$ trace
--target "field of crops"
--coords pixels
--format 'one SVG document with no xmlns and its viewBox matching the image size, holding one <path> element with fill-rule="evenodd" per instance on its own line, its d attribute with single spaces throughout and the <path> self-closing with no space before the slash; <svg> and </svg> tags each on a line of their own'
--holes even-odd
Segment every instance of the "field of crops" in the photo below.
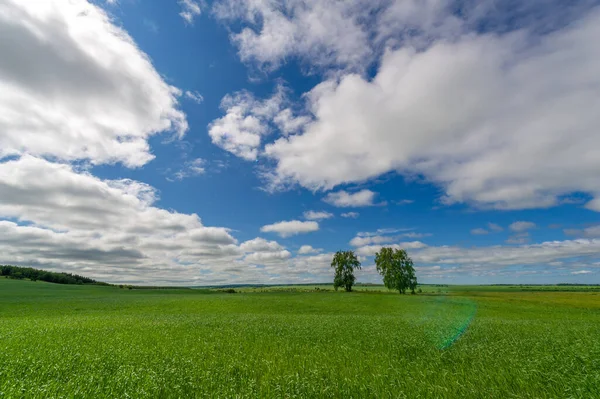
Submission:
<svg viewBox="0 0 600 399">
<path fill-rule="evenodd" d="M 226 293 L 213 290 L 130 290 L 111 287 L 54 285 L 49 283 L 0 279 L 0 397 L 15 398 L 91 397 L 95 398 L 156 397 L 228 397 L 447 398 L 600 398 L 600 294 L 596 292 L 528 292 L 506 289 L 453 288 L 437 292 L 437 288 L 416 296 L 370 291 L 349 293 L 314 290 L 308 293 L 291 291 Z"/>
</svg>

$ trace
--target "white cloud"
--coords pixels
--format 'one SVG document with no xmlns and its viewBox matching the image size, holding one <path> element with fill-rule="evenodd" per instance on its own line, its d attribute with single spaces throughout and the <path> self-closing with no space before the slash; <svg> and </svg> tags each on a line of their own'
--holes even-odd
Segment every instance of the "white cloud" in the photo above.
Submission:
<svg viewBox="0 0 600 399">
<path fill-rule="evenodd" d="M 127 179 L 115 180 L 102 180 L 87 173 L 74 171 L 70 165 L 53 163 L 45 160 L 28 156 L 24 156 L 19 159 L 0 163 L 0 195 L 3 199 L 0 209 L 0 217 L 14 218 L 21 222 L 32 222 L 41 227 L 54 229 L 60 231 L 112 231 L 116 233 L 147 234 L 175 234 L 179 232 L 188 232 L 191 239 L 209 240 L 221 244 L 234 244 L 235 240 L 226 230 L 203 227 L 198 216 L 171 212 L 151 206 L 157 199 L 156 191 L 151 187 L 143 183 Z"/>
<path fill-rule="evenodd" d="M 524 244 L 528 242 L 530 238 L 530 236 L 529 232 L 523 232 L 515 234 L 514 234 L 507 239 L 505 243 L 512 244 Z"/>
<path fill-rule="evenodd" d="M 322 200 L 334 206 L 339 207 L 358 207 L 371 206 L 375 205 L 373 202 L 377 193 L 367 189 L 362 190 L 354 193 L 350 193 L 346 191 L 342 190 L 337 192 L 331 192 Z"/>
<path fill-rule="evenodd" d="M 319 224 L 314 221 L 303 221 L 293 220 L 291 221 L 283 221 L 261 227 L 261 232 L 273 232 L 278 234 L 282 237 L 287 237 L 299 234 L 302 234 L 317 231 L 319 230 Z"/>
<path fill-rule="evenodd" d="M 263 264 L 271 262 L 276 262 L 289 259 L 291 257 L 291 253 L 287 250 L 283 250 L 276 252 L 257 252 L 246 255 L 244 259 L 247 262 L 257 264 Z"/>
<path fill-rule="evenodd" d="M 84 172 L 76 172 L 70 165 L 54 163 L 29 156 L 0 163 L 0 195 L 3 199 L 0 209 L 0 218 L 12 219 L 1 221 L 3 227 L 0 248 L 3 263 L 29 264 L 77 272 L 79 268 L 87 267 L 86 274 L 115 281 L 121 279 L 120 272 L 140 281 L 159 280 L 168 276 L 170 270 L 176 278 L 190 277 L 188 273 L 203 265 L 212 265 L 217 270 L 242 254 L 235 239 L 226 228 L 204 226 L 197 214 L 183 214 L 158 208 L 153 205 L 157 199 L 156 191 L 146 184 L 128 179 L 114 180 L 102 180 Z M 113 253 L 114 261 L 109 260 Z"/>
<path fill-rule="evenodd" d="M 131 180 L 103 180 L 69 166 L 29 156 L 0 163 L 0 263 L 18 264 L 82 274 L 110 282 L 194 285 L 242 282 L 296 282 L 329 281 L 331 253 L 308 255 L 319 250 L 305 245 L 295 257 L 279 242 L 256 238 L 239 244 L 228 228 L 205 226 L 197 215 L 167 211 L 156 206 L 157 194 L 153 188 L 143 183 Z M 600 265 L 600 240 L 579 239 L 518 246 L 494 246 L 467 248 L 448 246 L 431 247 L 419 241 L 386 243 L 395 248 L 406 248 L 419 268 L 419 277 L 465 275 L 472 276 L 511 273 L 515 265 L 570 268 L 574 271 L 583 269 L 593 271 Z M 355 249 L 360 256 L 371 256 L 385 244 L 373 244 L 379 236 L 392 235 L 397 238 L 405 234 L 397 229 L 381 229 L 377 232 L 360 234 L 370 243 Z M 279 224 L 267 229 L 284 235 L 311 230 L 318 223 L 293 221 L 291 225 Z M 376 275 L 365 270 L 360 277 L 362 281 L 378 281 Z M 570 258 L 577 258 L 576 264 L 571 265 Z"/>
<path fill-rule="evenodd" d="M 398 233 L 400 232 L 414 230 L 411 228 L 380 228 L 373 232 L 358 232 L 356 236 L 359 237 L 370 237 L 378 235 L 386 235 Z"/>
<path fill-rule="evenodd" d="M 326 81 L 307 94 L 308 105 L 315 118 L 301 133 L 279 139 L 265 148 L 265 153 L 277 162 L 273 176 L 276 182 L 294 181 L 310 189 L 330 189 L 344 183 L 361 182 L 391 171 L 410 176 L 421 175 L 428 181 L 440 185 L 445 191 L 444 203 L 465 202 L 481 208 L 514 209 L 549 207 L 558 204 L 561 196 L 577 191 L 598 196 L 600 159 L 594 151 L 600 144 L 597 128 L 600 124 L 600 114 L 594 111 L 600 107 L 600 58 L 593 44 L 600 33 L 600 12 L 592 10 L 583 18 L 562 29 L 543 35 L 531 34 L 532 29 L 502 35 L 468 33 L 445 40 L 433 40 L 424 48 L 406 42 L 399 48 L 387 51 L 374 78 L 369 81 L 355 73 Z M 600 209 L 597 199 L 588 203 L 589 209 Z"/>
<path fill-rule="evenodd" d="M 295 116 L 291 109 L 287 108 L 279 112 L 273 119 L 274 124 L 277 126 L 282 134 L 287 135 L 296 133 L 305 127 L 309 123 L 311 122 L 311 118 L 307 116 Z"/>
<path fill-rule="evenodd" d="M 291 282 L 311 281 L 329 272 L 321 263 L 307 264 L 308 257 L 291 258 L 292 254 L 278 242 L 257 238 L 238 244 L 228 228 L 204 226 L 197 214 L 183 214 L 156 207 L 157 193 L 153 188 L 143 183 L 131 180 L 103 180 L 84 172 L 76 172 L 71 165 L 55 163 L 29 156 L 0 163 L 0 250 L 0 264 L 17 264 L 82 274 L 104 281 L 144 284 L 189 285 L 239 283 L 274 281 Z"/>
<path fill-rule="evenodd" d="M 407 229 L 387 228 L 381 228 L 374 232 L 360 232 L 350 241 L 350 245 L 357 247 L 361 247 L 380 244 L 396 243 L 395 245 L 404 238 L 417 239 L 432 236 L 428 233 L 406 232 L 407 233 L 395 234 Z M 414 241 L 412 242 L 405 242 L 406 245 L 425 245 L 418 241 Z"/>
<path fill-rule="evenodd" d="M 369 46 L 369 34 L 362 25 L 370 16 L 375 2 L 362 0 L 356 1 L 293 0 L 280 3 L 274 2 L 223 0 L 215 3 L 214 10 L 217 17 L 228 22 L 243 22 L 245 26 L 239 31 L 231 34 L 231 40 L 238 48 L 241 61 L 257 63 L 260 68 L 268 70 L 277 69 L 288 57 L 297 57 L 312 68 L 332 66 L 354 69 L 363 69 L 373 58 L 373 53 Z"/>
<path fill-rule="evenodd" d="M 530 233 L 527 231 L 536 228 L 536 224 L 532 222 L 524 221 L 518 221 L 509 225 L 509 230 L 515 233 L 506 240 L 506 243 L 511 244 L 524 244 L 528 242 L 530 238 Z"/>
<path fill-rule="evenodd" d="M 359 235 L 370 236 L 380 234 L 392 234 L 397 233 L 403 231 L 411 230 L 413 229 L 397 228 L 378 228 L 375 233 L 369 232 L 365 232 L 359 233 Z"/>
<path fill-rule="evenodd" d="M 389 247 L 393 249 L 419 249 L 427 247 L 427 245 L 419 241 L 414 241 L 410 242 L 403 242 L 395 244 L 377 245 L 367 245 L 361 246 L 356 249 L 356 253 L 363 256 L 374 256 L 378 252 L 384 247 Z"/>
<path fill-rule="evenodd" d="M 299 254 L 303 255 L 317 253 L 322 252 L 322 249 L 316 249 L 309 245 L 303 245 L 299 248 L 298 253 Z"/>
<path fill-rule="evenodd" d="M 512 246 L 504 246 L 498 245 L 467 248 L 452 246 L 427 246 L 423 244 L 413 244 L 413 248 L 409 245 L 399 243 L 399 247 L 407 248 L 410 255 L 417 266 L 440 265 L 449 273 L 460 273 L 473 276 L 480 272 L 493 273 L 499 273 L 509 267 L 522 266 L 532 266 L 547 267 L 551 262 L 566 261 L 573 257 L 579 260 L 572 266 L 565 262 L 561 262 L 559 267 L 570 267 L 584 263 L 591 267 L 597 267 L 593 260 L 600 257 L 600 240 L 592 239 L 577 239 L 579 240 L 552 241 L 535 244 Z M 358 253 L 368 256 L 372 255 L 379 250 L 381 246 L 367 246 L 356 249 Z M 456 267 L 450 271 L 449 267 Z M 590 261 L 585 261 L 586 257 Z"/>
<path fill-rule="evenodd" d="M 398 205 L 406 205 L 414 203 L 414 200 L 404 199 L 395 201 L 392 202 Z"/>
<path fill-rule="evenodd" d="M 185 97 L 193 101 L 198 104 L 201 104 L 204 100 L 204 98 L 199 92 L 195 91 L 191 91 L 187 90 L 189 91 L 185 91 Z"/>
<path fill-rule="evenodd" d="M 342 213 L 341 216 L 345 218 L 351 218 L 355 219 L 359 217 L 359 213 L 357 212 L 348 212 L 346 213 Z"/>
<path fill-rule="evenodd" d="M 310 211 L 306 211 L 303 213 L 303 217 L 308 220 L 319 220 L 332 218 L 334 216 L 332 213 L 324 211 L 316 211 L 308 210 Z"/>
<path fill-rule="evenodd" d="M 182 137 L 188 127 L 185 115 L 176 107 L 180 91 L 166 83 L 154 68 L 148 56 L 141 51 L 127 33 L 116 25 L 102 9 L 85 1 L 52 1 L 36 2 L 7 0 L 0 5 L 0 28 L 3 38 L 0 42 L 0 53 L 4 62 L 0 63 L 0 157 L 27 153 L 63 160 L 88 160 L 93 164 L 120 162 L 129 167 L 138 167 L 153 159 L 147 140 L 151 135 L 170 130 Z"/>
<path fill-rule="evenodd" d="M 271 131 L 269 123 L 279 112 L 285 100 L 285 95 L 283 87 L 279 86 L 273 96 L 264 100 L 259 100 L 247 91 L 238 92 L 233 95 L 226 95 L 221 102 L 221 107 L 227 115 L 213 121 L 208 127 L 211 139 L 214 144 L 233 154 L 246 160 L 252 161 L 257 159 L 262 136 L 266 135 Z"/>
<path fill-rule="evenodd" d="M 358 236 L 354 237 L 350 242 L 350 246 L 351 245 L 355 247 L 359 247 L 372 244 L 380 244 L 393 242 L 397 240 L 397 237 L 391 236 L 385 236 L 375 235 L 373 236 L 363 236 L 365 237 Z"/>
<path fill-rule="evenodd" d="M 491 232 L 495 233 L 503 231 L 502 227 L 496 224 L 492 223 L 488 223 L 487 225 L 488 229 L 487 230 L 483 228 L 476 228 L 471 230 L 471 234 L 474 235 L 486 235 L 490 233 Z M 528 228 L 535 227 L 535 224 L 531 224 L 534 226 L 528 227 L 528 225 L 523 225 L 523 223 L 525 223 L 526 224 L 530 222 L 517 222 L 517 223 L 514 228 L 523 228 L 527 229 Z M 512 231 L 516 231 L 518 230 L 514 230 Z"/>
<path fill-rule="evenodd" d="M 279 252 L 285 249 L 285 248 L 275 241 L 268 241 L 262 238 L 258 237 L 257 238 L 245 242 L 240 245 L 240 249 L 246 252 Z"/>
<path fill-rule="evenodd" d="M 172 177 L 167 177 L 167 180 L 172 181 L 176 180 L 180 181 L 186 178 L 191 177 L 202 175 L 206 172 L 206 160 L 201 158 L 197 158 L 189 161 L 186 161 L 181 169 L 174 173 Z"/>
<path fill-rule="evenodd" d="M 544 33 L 561 28 L 590 11 L 597 3 L 591 0 L 566 4 L 560 0 L 535 0 L 518 3 L 503 1 L 458 2 L 450 0 L 287 0 L 283 2 L 247 0 L 219 0 L 213 3 L 213 13 L 232 30 L 231 41 L 238 47 L 240 58 L 268 71 L 273 70 L 292 59 L 299 60 L 307 73 L 323 71 L 334 74 L 336 70 L 365 72 L 366 68 L 376 62 L 387 49 L 409 45 L 422 50 L 438 40 L 453 40 L 460 36 L 485 29 L 505 33 L 528 26 L 533 32 Z"/>
<path fill-rule="evenodd" d="M 400 237 L 411 238 L 413 239 L 420 238 L 428 237 L 432 235 L 431 233 L 425 233 L 407 232 L 409 233 L 404 233 L 400 235 Z"/>
<path fill-rule="evenodd" d="M 582 237 L 589 237 L 593 238 L 596 237 L 600 237 L 600 225 L 593 225 L 595 226 L 591 226 L 581 229 L 564 229 L 564 233 L 568 235 L 572 235 Z"/>
<path fill-rule="evenodd" d="M 503 230 L 503 228 L 497 224 L 489 222 L 488 225 L 487 224 L 489 230 L 493 232 L 502 232 Z"/>
<path fill-rule="evenodd" d="M 240 249 L 245 252 L 244 261 L 251 264 L 260 264 L 260 265 L 276 263 L 288 260 L 291 256 L 291 253 L 278 243 L 275 241 L 268 241 L 262 238 L 258 237 L 256 238 L 245 242 L 240 245 Z"/>
<path fill-rule="evenodd" d="M 524 221 L 519 221 L 512 223 L 509 227 L 510 230 L 514 232 L 523 232 L 532 229 L 536 227 L 536 224 L 532 222 Z"/>
<path fill-rule="evenodd" d="M 182 17 L 187 24 L 193 24 L 195 17 L 200 15 L 201 13 L 200 5 L 196 1 L 190 0 L 178 0 L 182 10 L 179 15 Z"/>
<path fill-rule="evenodd" d="M 597 192 L 596 194 L 596 197 L 592 200 L 588 202 L 585 206 L 588 209 L 598 212 L 600 212 L 600 196 Z"/>
<path fill-rule="evenodd" d="M 586 274 L 590 274 L 593 272 L 589 270 L 577 270 L 579 271 L 575 271 L 571 272 L 571 274 L 576 275 Z"/>
</svg>

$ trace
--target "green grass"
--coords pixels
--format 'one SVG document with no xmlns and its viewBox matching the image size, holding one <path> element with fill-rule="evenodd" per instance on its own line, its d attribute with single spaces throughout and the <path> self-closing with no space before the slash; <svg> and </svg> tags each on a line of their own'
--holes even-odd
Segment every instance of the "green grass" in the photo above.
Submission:
<svg viewBox="0 0 600 399">
<path fill-rule="evenodd" d="M 381 292 L 267 292 L 221 293 L 211 290 L 124 290 L 112 287 L 54 285 L 40 282 L 0 279 L 0 397 L 31 398 L 228 397 L 449 398 L 600 398 L 600 295 L 596 292 L 526 292 L 504 288 L 450 287 L 415 296 Z"/>
</svg>

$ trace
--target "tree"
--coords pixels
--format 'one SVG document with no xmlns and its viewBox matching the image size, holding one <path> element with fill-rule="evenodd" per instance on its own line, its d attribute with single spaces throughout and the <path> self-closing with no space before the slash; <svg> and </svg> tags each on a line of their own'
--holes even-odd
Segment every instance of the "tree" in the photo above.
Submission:
<svg viewBox="0 0 600 399">
<path fill-rule="evenodd" d="M 349 292 L 352 291 L 352 287 L 356 279 L 354 275 L 354 270 L 361 270 L 361 264 L 353 251 L 337 251 L 334 256 L 331 265 L 331 267 L 335 268 L 334 287 L 336 290 L 340 287 L 344 287 L 345 291 Z"/>
<path fill-rule="evenodd" d="M 375 255 L 375 261 L 377 270 L 383 277 L 384 285 L 389 289 L 395 289 L 404 294 L 408 288 L 414 295 L 417 285 L 417 279 L 413 265 L 413 261 L 408 255 L 406 251 L 402 249 L 393 249 L 389 247 L 384 247 Z"/>
</svg>

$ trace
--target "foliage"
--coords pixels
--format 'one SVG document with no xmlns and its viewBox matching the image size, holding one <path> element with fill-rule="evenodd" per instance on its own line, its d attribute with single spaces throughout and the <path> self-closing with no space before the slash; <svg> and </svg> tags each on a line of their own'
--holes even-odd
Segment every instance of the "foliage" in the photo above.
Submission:
<svg viewBox="0 0 600 399">
<path fill-rule="evenodd" d="M 331 267 L 335 268 L 334 287 L 336 290 L 340 287 L 344 288 L 347 293 L 351 291 L 356 279 L 354 275 L 354 270 L 361 270 L 361 264 L 353 251 L 337 251 L 334 256 L 331 265 Z"/>
<path fill-rule="evenodd" d="M 386 293 L 344 295 L 336 292 L 254 293 L 229 294 L 206 290 L 128 290 L 90 285 L 60 285 L 0 278 L 0 398 L 435 398 L 597 398 L 600 391 L 600 339 L 600 295 L 596 292 L 524 292 L 506 287 L 460 287 L 463 292 L 450 288 L 452 295 L 401 295 Z M 473 314 L 474 303 L 477 310 L 469 325 L 465 325 Z"/>
<path fill-rule="evenodd" d="M 68 273 L 52 272 L 37 269 L 6 265 L 0 265 L 0 276 L 4 276 L 10 278 L 19 280 L 22 279 L 29 279 L 33 281 L 39 280 L 59 284 L 88 284 L 109 285 L 105 283 L 98 282 L 90 278 Z"/>
<path fill-rule="evenodd" d="M 375 262 L 377 270 L 383 277 L 384 285 L 389 289 L 398 290 L 403 295 L 409 288 L 414 295 L 417 284 L 417 279 L 412 260 L 404 249 L 393 249 L 389 247 L 384 247 L 375 255 Z"/>
</svg>

